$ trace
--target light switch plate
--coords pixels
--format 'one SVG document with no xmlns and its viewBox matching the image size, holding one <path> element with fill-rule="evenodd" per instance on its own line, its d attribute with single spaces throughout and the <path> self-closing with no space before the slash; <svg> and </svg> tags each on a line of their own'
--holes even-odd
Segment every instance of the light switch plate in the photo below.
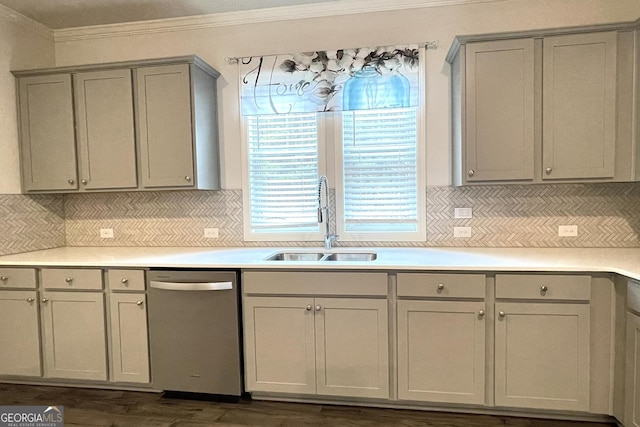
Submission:
<svg viewBox="0 0 640 427">
<path fill-rule="evenodd" d="M 472 212 L 472 208 L 468 207 L 469 208 L 454 208 L 454 218 L 458 219 L 459 218 L 472 218 L 473 216 Z"/>
<path fill-rule="evenodd" d="M 102 228 L 104 229 L 100 229 L 100 238 L 114 238 L 114 232 L 112 228 Z"/>
<path fill-rule="evenodd" d="M 218 228 L 204 228 L 204 238 L 218 238 L 219 236 L 219 232 Z"/>
<path fill-rule="evenodd" d="M 455 238 L 467 238 L 471 237 L 472 233 L 471 227 L 454 227 L 453 229 Z"/>
<path fill-rule="evenodd" d="M 574 237 L 578 236 L 578 226 L 576 225 L 560 225 L 558 228 L 558 236 L 565 237 Z"/>
</svg>

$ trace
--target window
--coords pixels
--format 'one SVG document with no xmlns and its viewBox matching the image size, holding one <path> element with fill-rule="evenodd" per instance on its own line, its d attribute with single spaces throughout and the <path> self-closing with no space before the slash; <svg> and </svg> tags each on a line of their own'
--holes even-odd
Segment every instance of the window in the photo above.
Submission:
<svg viewBox="0 0 640 427">
<path fill-rule="evenodd" d="M 248 180 L 245 189 L 245 239 L 256 241 L 306 241 L 322 241 L 322 232 L 317 221 L 318 177 L 325 173 L 322 158 L 325 150 L 335 147 L 335 176 L 328 176 L 330 186 L 336 190 L 336 231 L 342 241 L 391 241 L 424 240 L 425 232 L 423 181 L 420 177 L 420 150 L 418 132 L 417 108 L 351 111 L 337 114 L 324 114 L 337 130 L 335 136 L 323 134 L 318 113 L 305 113 L 253 116 L 244 116 Z"/>
<path fill-rule="evenodd" d="M 424 238 L 421 232 L 423 220 L 419 207 L 421 203 L 418 164 L 418 133 L 416 108 L 393 109 L 352 111 L 342 113 L 342 154 L 337 156 L 337 164 L 341 166 L 336 173 L 342 177 L 337 186 L 337 220 L 342 238 L 350 240 L 414 240 Z"/>
<path fill-rule="evenodd" d="M 250 208 L 250 232 L 257 240 L 273 239 L 282 233 L 307 233 L 320 232 L 317 220 L 317 184 L 319 173 L 318 138 L 318 119 L 316 113 L 303 113 L 299 114 L 254 116 L 245 116 L 249 183 L 247 190 L 248 196 L 245 200 Z"/>
</svg>

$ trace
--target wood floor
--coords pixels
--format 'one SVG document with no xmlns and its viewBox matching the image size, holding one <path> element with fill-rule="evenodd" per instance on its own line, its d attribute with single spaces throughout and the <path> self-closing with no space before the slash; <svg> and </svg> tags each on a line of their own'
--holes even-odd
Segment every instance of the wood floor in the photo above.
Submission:
<svg viewBox="0 0 640 427">
<path fill-rule="evenodd" d="M 0 405 L 64 405 L 65 426 L 195 427 L 214 426 L 218 427 L 247 426 L 282 427 L 325 426 L 357 427 L 363 426 L 448 427 L 492 427 L 502 426 L 525 427 L 575 427 L 582 426 L 595 427 L 612 426 L 616 424 L 588 423 L 483 415 L 466 415 L 404 410 L 254 401 L 242 401 L 238 403 L 224 403 L 168 398 L 156 393 L 148 393 L 59 387 L 0 384 Z"/>
</svg>

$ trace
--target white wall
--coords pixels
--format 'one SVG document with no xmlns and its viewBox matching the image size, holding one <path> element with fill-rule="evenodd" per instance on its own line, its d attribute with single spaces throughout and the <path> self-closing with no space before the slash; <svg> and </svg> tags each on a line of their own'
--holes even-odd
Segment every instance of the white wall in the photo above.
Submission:
<svg viewBox="0 0 640 427">
<path fill-rule="evenodd" d="M 450 185 L 450 131 L 449 68 L 444 59 L 454 35 L 513 31 L 633 21 L 640 17 L 640 0 L 499 0 L 494 2 L 471 3 L 462 5 L 434 7 L 327 17 L 297 19 L 275 22 L 214 26 L 207 28 L 181 29 L 177 31 L 153 31 L 125 34 L 78 37 L 72 40 L 68 37 L 55 43 L 56 61 L 59 66 L 192 54 L 197 54 L 223 74 L 219 83 L 221 112 L 220 116 L 223 163 L 223 189 L 240 189 L 242 180 L 236 65 L 227 64 L 224 57 L 233 57 L 367 46 L 415 43 L 438 40 L 440 47 L 427 53 L 427 185 Z M 115 31 L 131 28 L 126 26 L 112 26 Z"/>
<path fill-rule="evenodd" d="M 20 193 L 20 172 L 15 80 L 10 70 L 50 67 L 55 65 L 53 35 L 51 31 L 40 25 L 17 16 L 5 8 L 0 8 L 0 194 L 15 194 Z"/>
</svg>

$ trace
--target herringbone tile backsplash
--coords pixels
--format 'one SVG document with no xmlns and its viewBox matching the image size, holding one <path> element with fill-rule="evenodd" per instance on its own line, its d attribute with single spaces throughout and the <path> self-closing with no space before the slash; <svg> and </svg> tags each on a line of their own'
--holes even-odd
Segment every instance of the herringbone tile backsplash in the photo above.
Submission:
<svg viewBox="0 0 640 427">
<path fill-rule="evenodd" d="M 65 241 L 64 202 L 62 196 L 33 196 L 11 195 L 0 195 L 0 255 L 3 255 L 64 246 Z"/>
<path fill-rule="evenodd" d="M 546 185 L 451 187 L 428 187 L 427 192 L 427 240 L 423 242 L 337 242 L 342 246 L 457 246 L 480 247 L 640 247 L 640 183 L 618 183 L 614 184 L 568 184 Z M 184 191 L 129 193 L 104 193 L 69 195 L 64 197 L 66 233 L 66 245 L 73 246 L 280 246 L 295 245 L 316 246 L 321 242 L 243 242 L 242 213 L 242 192 L 238 190 L 216 191 Z M 578 237 L 558 237 L 558 225 L 579 225 Z M 453 219 L 454 207 L 473 207 L 473 219 Z M 472 226 L 472 238 L 453 238 L 453 226 Z M 205 239 L 202 232 L 205 227 L 219 228 L 219 239 Z M 99 228 L 114 228 L 114 239 L 100 239 Z"/>
</svg>

